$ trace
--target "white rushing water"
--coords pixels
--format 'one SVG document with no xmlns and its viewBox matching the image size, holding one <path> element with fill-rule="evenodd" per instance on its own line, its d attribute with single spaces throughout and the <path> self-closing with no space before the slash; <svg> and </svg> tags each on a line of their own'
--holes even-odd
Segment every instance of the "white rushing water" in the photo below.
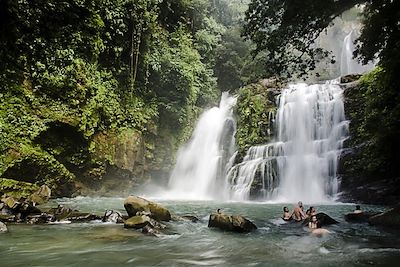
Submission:
<svg viewBox="0 0 400 267">
<path fill-rule="evenodd" d="M 231 185 L 231 198 L 239 200 L 245 200 L 249 198 L 252 185 L 261 194 L 260 198 L 284 202 L 293 202 L 301 200 L 311 203 L 326 201 L 338 191 L 338 182 L 336 174 L 339 157 L 343 143 L 348 133 L 348 121 L 345 120 L 341 86 L 330 82 L 323 84 L 308 85 L 303 83 L 289 85 L 282 93 L 278 100 L 279 106 L 276 116 L 275 125 L 276 132 L 275 141 L 265 145 L 250 148 L 242 163 L 235 166 L 231 169 L 227 177 L 228 181 Z"/>
<path fill-rule="evenodd" d="M 362 65 L 358 60 L 353 58 L 353 54 L 356 48 L 354 44 L 354 42 L 357 38 L 357 36 L 356 31 L 352 30 L 350 32 L 344 39 L 342 47 L 340 65 L 340 70 L 341 76 L 351 74 L 362 74 L 369 71 L 373 69 L 375 65 L 374 63 L 370 63 L 365 65 Z"/>
<path fill-rule="evenodd" d="M 208 110 L 201 115 L 190 140 L 178 153 L 177 162 L 170 177 L 166 197 L 174 199 L 194 199 L 198 200 L 211 199 L 226 199 L 228 192 L 225 178 L 226 170 L 226 166 L 232 165 L 233 161 L 229 161 L 234 153 L 235 149 L 235 141 L 234 136 L 236 129 L 236 123 L 232 116 L 233 112 L 232 110 L 236 102 L 236 98 L 231 96 L 226 92 L 222 94 L 219 107 L 215 107 Z"/>
</svg>

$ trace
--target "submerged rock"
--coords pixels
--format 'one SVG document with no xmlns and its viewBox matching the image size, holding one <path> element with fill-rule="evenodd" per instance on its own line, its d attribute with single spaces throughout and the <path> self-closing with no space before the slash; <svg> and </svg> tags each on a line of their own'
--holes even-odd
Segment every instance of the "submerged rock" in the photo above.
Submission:
<svg viewBox="0 0 400 267">
<path fill-rule="evenodd" d="M 0 233 L 3 232 L 8 232 L 7 226 L 2 222 L 0 222 Z"/>
<path fill-rule="evenodd" d="M 124 206 L 127 212 L 130 217 L 135 216 L 136 216 L 137 212 L 150 212 L 149 216 L 154 219 L 156 220 L 163 221 L 169 221 L 171 220 L 171 216 L 170 211 L 156 203 L 148 201 L 148 200 L 135 196 L 130 196 L 124 201 Z"/>
<path fill-rule="evenodd" d="M 217 213 L 214 213 L 210 215 L 209 220 L 208 227 L 213 227 L 218 228 L 222 230 L 237 232 L 250 232 L 257 229 L 256 225 L 244 217 L 239 215 L 229 215 Z"/>
<path fill-rule="evenodd" d="M 181 215 L 183 216 L 176 215 L 172 215 L 171 220 L 176 221 L 190 221 L 195 223 L 200 221 L 200 219 L 195 216 L 191 215 Z"/>
<path fill-rule="evenodd" d="M 394 208 L 387 211 L 374 216 L 370 217 L 368 221 L 371 225 L 381 226 L 388 227 L 396 228 L 400 228 L 400 206 L 398 206 Z"/>
<path fill-rule="evenodd" d="M 368 222 L 368 219 L 373 216 L 377 215 L 379 213 L 360 212 L 362 213 L 349 213 L 344 216 L 346 221 L 351 222 L 359 223 Z"/>
</svg>

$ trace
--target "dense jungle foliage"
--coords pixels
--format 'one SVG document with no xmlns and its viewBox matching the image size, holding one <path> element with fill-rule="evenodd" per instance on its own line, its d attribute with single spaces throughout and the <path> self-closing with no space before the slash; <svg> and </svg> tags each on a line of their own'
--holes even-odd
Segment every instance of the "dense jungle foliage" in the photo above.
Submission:
<svg viewBox="0 0 400 267">
<path fill-rule="evenodd" d="M 44 184 L 49 184 L 57 195 L 69 195 L 73 192 L 90 188 L 101 189 L 100 184 L 116 185 L 107 180 L 117 175 L 135 183 L 139 180 L 166 176 L 179 146 L 189 137 L 196 118 L 203 109 L 215 104 L 221 91 L 233 91 L 239 93 L 237 141 L 242 154 L 248 146 L 267 142 L 271 136 L 271 127 L 268 115 L 274 108 L 274 92 L 259 79 L 274 77 L 284 79 L 304 76 L 315 70 L 318 62 L 332 55 L 313 44 L 315 40 L 341 13 L 361 3 L 363 26 L 355 54 L 363 63 L 378 57 L 379 69 L 361 80 L 361 93 L 354 93 L 360 108 L 351 127 L 354 134 L 353 145 L 363 147 L 361 159 L 353 162 L 354 171 L 364 169 L 366 177 L 399 177 L 398 136 L 400 132 L 399 96 L 400 44 L 399 1 L 383 0 L 346 0 L 308 1 L 286 0 L 74 0 L 69 1 L 47 0 L 0 0 L 0 181 L 0 192 L 6 192 Z M 119 183 L 125 189 L 132 184 Z"/>
<path fill-rule="evenodd" d="M 252 79 L 258 79 L 253 72 L 242 70 L 252 68 L 255 64 L 250 55 L 251 44 L 242 40 L 239 31 L 247 1 L 178 0 L 174 1 L 150 0 L 105 0 L 89 1 L 85 0 L 57 1 L 5 0 L 0 2 L 0 100 L 0 176 L 32 183 L 47 183 L 55 188 L 62 184 L 66 187 L 55 191 L 60 194 L 68 194 L 76 177 L 89 183 L 103 179 L 109 169 L 108 165 L 127 165 L 129 160 L 141 171 L 138 176 L 162 169 L 161 165 L 173 164 L 172 154 L 183 141 L 187 139 L 195 120 L 202 109 L 215 103 L 221 90 L 235 89 Z M 134 140 L 132 152 L 120 143 Z M 131 155 L 130 159 L 118 154 L 121 146 Z"/>
</svg>

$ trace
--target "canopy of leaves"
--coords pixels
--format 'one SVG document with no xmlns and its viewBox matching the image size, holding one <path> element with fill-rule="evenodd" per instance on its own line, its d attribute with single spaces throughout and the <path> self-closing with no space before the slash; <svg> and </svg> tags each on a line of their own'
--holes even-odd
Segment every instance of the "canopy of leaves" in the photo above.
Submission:
<svg viewBox="0 0 400 267">
<path fill-rule="evenodd" d="M 242 34 L 256 43 L 255 53 L 262 51 L 268 53 L 269 67 L 275 74 L 291 76 L 296 70 L 300 76 L 305 75 L 311 70 L 315 69 L 315 63 L 324 57 L 329 56 L 328 52 L 314 45 L 314 41 L 332 22 L 334 18 L 358 4 L 364 4 L 363 15 L 363 21 L 365 25 L 357 42 L 358 48 L 356 54 L 366 63 L 377 55 L 383 64 L 390 58 L 386 55 L 399 48 L 399 10 L 400 1 L 382 0 L 330 0 L 322 1 L 308 0 L 304 1 L 292 0 L 252 0 L 246 15 L 246 23 Z"/>
</svg>

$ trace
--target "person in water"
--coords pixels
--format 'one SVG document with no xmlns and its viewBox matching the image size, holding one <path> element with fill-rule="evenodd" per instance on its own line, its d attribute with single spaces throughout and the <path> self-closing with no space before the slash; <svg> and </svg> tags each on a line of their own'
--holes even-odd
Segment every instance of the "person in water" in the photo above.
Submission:
<svg viewBox="0 0 400 267">
<path fill-rule="evenodd" d="M 308 228 L 310 229 L 312 234 L 318 236 L 323 236 L 327 234 L 332 233 L 328 230 L 323 228 L 322 229 L 319 222 L 318 221 L 316 216 L 314 214 L 311 218 L 310 223 L 309 221 Z"/>
<path fill-rule="evenodd" d="M 318 226 L 320 226 L 316 216 L 314 215 L 310 217 L 312 218 L 311 219 L 308 225 L 309 228 L 312 229 L 316 229 L 321 227 Z"/>
<path fill-rule="evenodd" d="M 316 209 L 312 206 L 310 206 L 310 207 L 306 212 L 307 217 L 311 218 L 312 216 L 316 215 Z"/>
<path fill-rule="evenodd" d="M 356 205 L 356 209 L 352 212 L 356 214 L 363 213 L 363 212 L 360 207 L 360 205 Z"/>
<path fill-rule="evenodd" d="M 294 220 L 298 222 L 303 220 L 307 217 L 303 210 L 303 205 L 301 201 L 299 201 L 297 206 L 294 209 L 292 213 L 293 215 Z"/>
<path fill-rule="evenodd" d="M 283 207 L 283 214 L 282 218 L 284 221 L 288 221 L 292 220 L 292 214 L 290 214 L 288 207 L 284 206 L 286 207 Z"/>
</svg>

